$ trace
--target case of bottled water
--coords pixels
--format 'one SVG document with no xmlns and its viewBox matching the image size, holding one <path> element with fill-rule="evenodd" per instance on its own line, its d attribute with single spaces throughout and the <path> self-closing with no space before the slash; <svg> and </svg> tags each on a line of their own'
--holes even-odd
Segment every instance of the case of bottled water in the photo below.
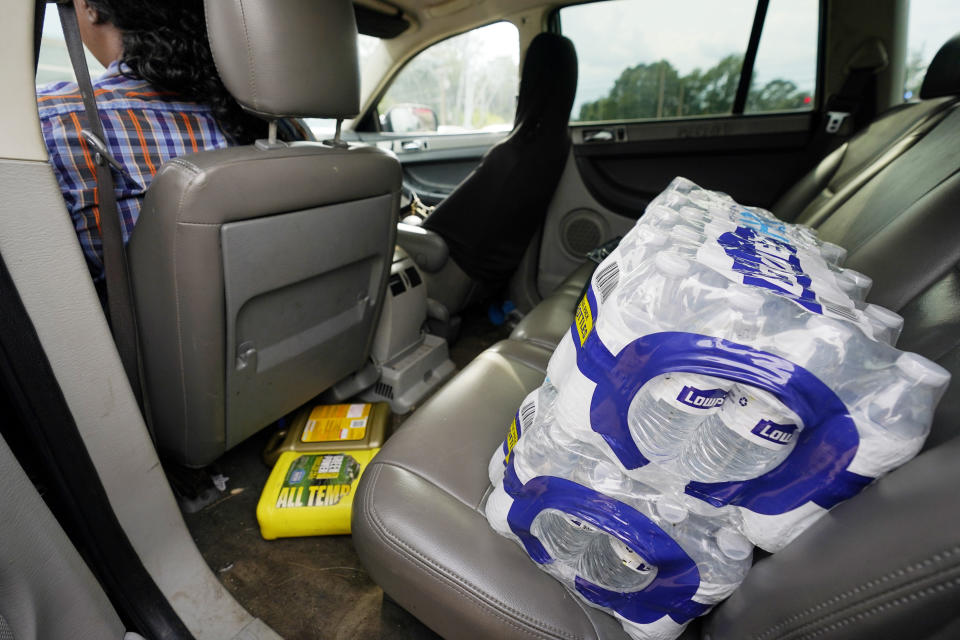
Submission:
<svg viewBox="0 0 960 640">
<path fill-rule="evenodd" d="M 767 211 L 739 205 L 729 197 L 678 178 L 649 205 L 643 217 L 595 271 L 571 327 L 549 361 L 546 382 L 524 399 L 488 467 L 493 488 L 485 508 L 493 529 L 517 541 L 537 564 L 585 601 L 613 613 L 633 638 L 672 640 L 688 623 L 731 594 L 749 571 L 754 544 L 771 553 L 781 550 L 827 511 L 918 453 L 928 433 L 934 410 L 949 381 L 949 372 L 926 358 L 894 348 L 904 320 L 896 313 L 865 301 L 873 281 L 867 275 L 841 266 L 847 253 L 841 247 L 819 240 L 812 229 L 779 221 Z"/>
</svg>

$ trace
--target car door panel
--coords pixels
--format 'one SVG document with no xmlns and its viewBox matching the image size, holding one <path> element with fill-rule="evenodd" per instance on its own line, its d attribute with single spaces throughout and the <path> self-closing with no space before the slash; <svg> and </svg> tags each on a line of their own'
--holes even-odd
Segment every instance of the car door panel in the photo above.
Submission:
<svg viewBox="0 0 960 640">
<path fill-rule="evenodd" d="M 435 205 L 452 192 L 463 179 L 478 166 L 483 155 L 495 144 L 507 136 L 506 132 L 404 136 L 400 137 L 395 134 L 360 133 L 358 137 L 364 142 L 377 144 L 394 152 L 402 165 L 404 186 L 415 194 L 427 205 Z"/>
<path fill-rule="evenodd" d="M 634 218 L 617 213 L 602 204 L 586 186 L 577 167 L 575 153 L 571 150 L 559 184 L 547 211 L 542 234 L 536 277 L 536 288 L 541 296 L 549 295 L 565 278 L 583 262 L 587 251 L 607 240 L 624 234 L 636 223 Z"/>
<path fill-rule="evenodd" d="M 676 176 L 685 176 L 706 187 L 725 191 L 740 202 L 767 207 L 809 167 L 811 134 L 815 114 L 808 113 L 688 119 L 669 122 L 643 122 L 572 126 L 573 151 L 546 219 L 540 249 L 537 284 L 540 295 L 547 295 L 581 263 L 589 250 L 611 239 L 624 235 L 641 215 L 648 203 Z"/>
<path fill-rule="evenodd" d="M 798 115 L 729 117 L 667 123 L 627 125 L 623 141 L 582 142 L 589 127 L 575 127 L 574 132 L 574 152 L 583 181 L 597 199 L 610 209 L 637 219 L 648 202 L 676 176 L 684 176 L 705 187 L 725 191 L 740 202 L 767 207 L 803 172 L 810 160 L 806 149 L 810 140 L 811 114 Z"/>
</svg>

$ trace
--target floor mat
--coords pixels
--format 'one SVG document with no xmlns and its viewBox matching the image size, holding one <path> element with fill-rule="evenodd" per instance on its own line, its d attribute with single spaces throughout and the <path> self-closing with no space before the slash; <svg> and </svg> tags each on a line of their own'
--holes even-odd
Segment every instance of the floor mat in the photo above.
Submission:
<svg viewBox="0 0 960 640">
<path fill-rule="evenodd" d="M 349 536 L 329 536 L 266 541 L 261 538 L 255 514 L 256 505 L 269 473 L 259 456 L 272 430 L 268 429 L 225 454 L 216 464 L 218 471 L 229 478 L 225 497 L 195 513 L 184 515 L 187 525 L 205 560 L 224 585 L 251 614 L 261 619 L 287 640 L 405 639 L 416 640 L 438 637 L 411 615 L 387 598 L 362 567 Z M 509 326 L 493 326 L 483 312 L 476 311 L 464 315 L 461 340 L 451 348 L 451 357 L 460 369 L 487 347 L 509 335 Z M 406 416 L 394 416 L 394 423 L 397 428 Z"/>
<path fill-rule="evenodd" d="M 392 601 L 384 600 L 382 590 L 373 583 L 360 563 L 349 536 L 330 536 L 282 539 L 267 541 L 261 538 L 254 510 L 270 471 L 259 458 L 268 434 L 264 432 L 235 448 L 218 461 L 217 467 L 229 480 L 225 497 L 196 513 L 184 515 L 188 527 L 207 563 L 225 586 L 251 614 L 261 619 L 287 640 L 334 640 L 391 638 L 417 640 L 438 637 Z"/>
</svg>

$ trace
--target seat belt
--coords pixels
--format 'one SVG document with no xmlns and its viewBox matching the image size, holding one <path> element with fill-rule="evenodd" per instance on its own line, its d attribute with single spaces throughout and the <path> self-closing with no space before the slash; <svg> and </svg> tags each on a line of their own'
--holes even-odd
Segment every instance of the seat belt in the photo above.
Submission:
<svg viewBox="0 0 960 640">
<path fill-rule="evenodd" d="M 81 135 L 92 149 L 95 164 L 104 266 L 110 327 L 125 371 L 140 408 L 144 409 L 143 396 L 140 384 L 137 330 L 126 254 L 123 240 L 111 166 L 120 169 L 120 165 L 109 154 L 86 61 L 77 18 L 73 3 L 69 0 L 58 2 L 59 15 L 67 47 L 83 101 L 89 128 L 81 131 Z"/>
<path fill-rule="evenodd" d="M 863 108 L 873 102 L 866 99 L 871 90 L 875 88 L 875 79 L 876 68 L 859 68 L 850 70 L 839 92 L 831 97 L 828 101 L 825 109 L 826 115 L 824 131 L 830 134 L 837 134 L 848 119 L 852 119 L 852 127 L 847 136 L 851 135 L 863 127 L 872 119 L 870 111 Z"/>
<path fill-rule="evenodd" d="M 860 45 L 853 57 L 850 68 L 839 91 L 826 101 L 823 118 L 811 144 L 814 156 L 819 161 L 871 122 L 875 115 L 876 91 L 876 74 L 887 66 L 888 62 L 886 52 L 881 43 L 871 40 Z"/>
</svg>

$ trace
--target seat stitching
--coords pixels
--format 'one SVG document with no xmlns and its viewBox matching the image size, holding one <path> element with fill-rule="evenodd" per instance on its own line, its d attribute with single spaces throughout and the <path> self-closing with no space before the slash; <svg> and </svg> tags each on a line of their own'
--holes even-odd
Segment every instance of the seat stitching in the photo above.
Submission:
<svg viewBox="0 0 960 640">
<path fill-rule="evenodd" d="M 960 544 L 947 550 L 936 553 L 921 561 L 908 566 L 893 570 L 882 576 L 859 584 L 845 591 L 806 609 L 776 624 L 757 636 L 758 640 L 765 640 L 785 627 L 811 614 L 883 583 L 888 582 L 898 576 L 928 567 L 960 553 Z"/>
<path fill-rule="evenodd" d="M 195 164 L 183 159 L 182 157 L 178 157 L 168 161 L 167 165 L 175 165 L 183 168 L 187 170 L 191 173 L 195 175 L 201 173 L 201 169 Z"/>
<path fill-rule="evenodd" d="M 373 507 L 371 500 L 364 500 L 364 512 L 376 526 L 373 530 L 381 540 L 394 547 L 400 556 L 416 567 L 425 568 L 418 561 L 431 567 L 442 576 L 430 576 L 439 582 L 453 586 L 459 591 L 468 595 L 489 609 L 495 615 L 521 630 L 531 634 L 533 630 L 517 627 L 515 621 L 505 618 L 490 604 L 492 603 L 533 625 L 538 625 L 563 637 L 579 640 L 581 637 L 562 630 L 541 620 L 536 619 L 521 612 L 491 596 L 472 583 L 455 572 L 435 562 L 406 543 L 387 529 Z M 378 481 L 383 464 L 374 469 L 373 486 Z M 372 489 L 368 489 L 366 493 L 372 493 Z M 446 581 L 440 578 L 446 576 Z M 535 631 L 542 632 L 541 628 Z M 459 586 L 456 581 L 460 581 Z"/>
<path fill-rule="evenodd" d="M 833 622 L 819 629 L 808 630 L 813 627 L 867 602 L 867 600 L 855 603 L 831 613 L 818 620 L 812 621 L 790 632 L 791 635 L 802 634 L 806 637 L 815 637 L 844 626 L 852 620 L 866 618 L 884 610 L 899 606 L 909 601 L 914 601 L 945 590 L 960 585 L 960 577 L 956 577 L 951 580 L 934 584 L 914 592 L 896 598 L 886 602 L 881 602 L 867 609 Z M 957 569 L 959 565 L 955 565 L 911 582 L 899 585 L 868 599 L 870 601 L 876 601 L 897 591 L 901 591 L 910 587 L 921 580 L 928 580 Z"/>
<path fill-rule="evenodd" d="M 172 252 L 173 272 L 174 297 L 176 309 L 177 347 L 180 384 L 182 397 L 183 417 L 183 429 L 182 433 L 183 451 L 187 450 L 189 426 L 186 385 L 185 380 L 184 353 L 182 330 L 182 319 L 179 289 L 179 283 L 177 261 L 179 232 L 178 234 L 179 219 L 182 213 L 185 200 L 190 186 L 199 174 L 194 174 L 187 186 L 182 192 L 178 204 L 176 217 L 178 224 L 173 230 Z"/>
<path fill-rule="evenodd" d="M 240 10 L 240 15 L 241 23 L 245 40 L 245 46 L 247 54 L 248 70 L 248 84 L 251 91 L 253 104 L 256 108 L 260 107 L 258 100 L 258 96 L 256 88 L 256 82 L 255 69 L 248 31 L 243 0 L 238 0 L 237 4 Z"/>
</svg>

